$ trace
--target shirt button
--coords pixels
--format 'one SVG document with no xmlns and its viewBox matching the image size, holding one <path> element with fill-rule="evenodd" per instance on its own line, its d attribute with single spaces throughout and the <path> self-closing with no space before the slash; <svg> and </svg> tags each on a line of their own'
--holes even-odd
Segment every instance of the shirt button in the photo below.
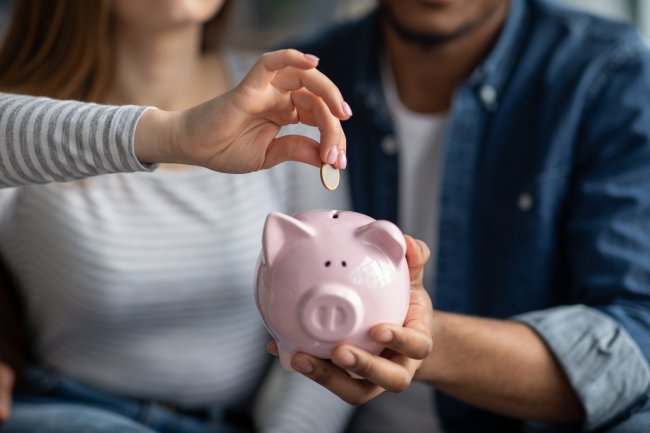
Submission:
<svg viewBox="0 0 650 433">
<path fill-rule="evenodd" d="M 398 149 L 397 147 L 397 143 L 394 137 L 390 135 L 383 137 L 381 144 L 381 147 L 384 153 L 388 155 L 394 155 L 396 154 Z"/>
<path fill-rule="evenodd" d="M 533 199 L 531 195 L 527 193 L 522 193 L 518 198 L 517 202 L 518 206 L 521 211 L 526 212 L 531 210 L 533 206 Z"/>
<path fill-rule="evenodd" d="M 496 90 L 493 86 L 485 84 L 481 87 L 479 92 L 482 102 L 487 106 L 492 106 L 496 103 L 497 99 L 497 94 Z"/>
<path fill-rule="evenodd" d="M 364 101 L 366 105 L 369 109 L 376 109 L 378 102 L 377 97 L 373 94 L 368 94 L 364 99 Z"/>
</svg>

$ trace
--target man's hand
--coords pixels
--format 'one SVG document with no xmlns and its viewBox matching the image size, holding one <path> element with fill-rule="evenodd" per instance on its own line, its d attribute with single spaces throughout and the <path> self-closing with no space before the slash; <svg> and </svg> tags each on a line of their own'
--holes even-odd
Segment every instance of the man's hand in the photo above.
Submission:
<svg viewBox="0 0 650 433">
<path fill-rule="evenodd" d="M 431 300 L 422 285 L 423 269 L 429 257 L 429 248 L 421 241 L 415 240 L 409 236 L 405 236 L 407 243 L 406 257 L 408 262 L 411 280 L 411 291 L 410 304 L 404 325 L 380 324 L 372 328 L 369 333 L 373 340 L 388 347 L 380 356 L 376 356 L 356 347 L 346 344 L 338 346 L 333 352 L 331 361 L 326 361 L 300 352 L 294 356 L 291 364 L 293 368 L 330 390 L 349 403 L 357 405 L 365 403 L 386 390 L 397 392 L 405 390 L 410 384 L 423 359 L 429 355 L 433 347 L 433 313 Z M 352 379 L 345 370 L 358 374 L 364 379 Z M 273 341 L 268 348 L 271 353 L 275 353 L 277 349 Z"/>
<path fill-rule="evenodd" d="M 10 416 L 12 401 L 12 394 L 15 378 L 13 370 L 6 364 L 0 362 L 0 422 L 4 422 L 8 420 Z"/>
<path fill-rule="evenodd" d="M 293 160 L 317 166 L 327 162 L 344 169 L 348 162 L 345 156 L 346 144 L 340 121 L 350 117 L 352 112 L 335 85 L 317 69 L 318 59 L 295 50 L 280 50 L 263 55 L 239 85 L 229 92 L 189 110 L 171 113 L 158 110 L 146 110 L 136 129 L 136 154 L 139 160 L 145 163 L 171 162 L 204 166 L 220 172 L 243 173 L 269 168 L 282 162 Z M 281 127 L 299 122 L 319 128 L 321 135 L 321 143 L 300 135 L 277 136 Z"/>
</svg>

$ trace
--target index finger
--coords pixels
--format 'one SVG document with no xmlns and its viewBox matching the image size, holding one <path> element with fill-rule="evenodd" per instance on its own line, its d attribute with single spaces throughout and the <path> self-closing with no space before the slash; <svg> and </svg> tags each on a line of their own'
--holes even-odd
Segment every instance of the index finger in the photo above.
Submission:
<svg viewBox="0 0 650 433">
<path fill-rule="evenodd" d="M 242 82 L 257 89 L 261 89 L 269 85 L 275 76 L 276 72 L 288 67 L 292 67 L 300 69 L 311 69 L 317 66 L 319 59 L 315 56 L 303 53 L 294 49 L 285 49 L 264 53 L 254 65 L 248 73 Z"/>
<path fill-rule="evenodd" d="M 275 87 L 284 92 L 292 92 L 303 88 L 307 90 L 324 101 L 332 114 L 343 120 L 348 119 L 352 114 L 350 107 L 344 100 L 337 86 L 325 75 L 317 69 L 300 70 L 295 68 L 287 68 L 277 72 L 271 83 Z"/>
<path fill-rule="evenodd" d="M 263 90 L 274 80 L 279 72 L 288 69 L 291 73 L 284 74 L 280 81 L 294 83 L 289 86 L 293 90 L 304 87 L 325 100 L 333 115 L 341 119 L 348 119 L 352 114 L 350 107 L 344 100 L 337 86 L 324 75 L 315 69 L 319 60 L 316 56 L 306 54 L 294 49 L 285 49 L 263 54 L 251 69 L 243 80 L 241 84 L 257 90 Z M 300 74 L 313 69 L 304 83 Z"/>
<path fill-rule="evenodd" d="M 371 337 L 395 352 L 400 353 L 410 358 L 421 360 L 426 358 L 431 352 L 433 348 L 433 343 L 432 338 L 426 327 L 419 324 L 414 324 L 410 327 L 401 327 L 396 325 L 386 324 L 381 324 L 374 327 L 370 330 Z"/>
<path fill-rule="evenodd" d="M 312 380 L 326 388 L 338 396 L 349 404 L 358 405 L 365 403 L 385 391 L 383 388 L 367 380 L 352 379 L 349 374 L 331 362 L 314 357 L 305 353 L 297 353 L 292 359 L 291 364 L 293 368 Z M 310 367 L 305 369 L 306 364 Z"/>
</svg>

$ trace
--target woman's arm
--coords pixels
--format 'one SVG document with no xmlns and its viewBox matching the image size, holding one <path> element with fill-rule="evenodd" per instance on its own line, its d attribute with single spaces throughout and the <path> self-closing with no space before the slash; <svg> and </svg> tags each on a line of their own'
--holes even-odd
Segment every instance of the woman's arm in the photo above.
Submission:
<svg viewBox="0 0 650 433">
<path fill-rule="evenodd" d="M 286 161 L 297 161 L 320 167 L 325 161 L 345 169 L 345 138 L 339 121 L 351 117 L 352 112 L 335 85 L 316 68 L 319 59 L 293 50 L 281 50 L 263 55 L 246 76 L 234 89 L 219 97 L 186 111 L 169 113 L 154 111 L 146 112 L 136 133 L 136 154 L 141 162 L 174 162 L 204 166 L 220 172 L 241 173 L 265 169 Z M 293 134 L 278 137 L 281 126 L 298 123 L 319 127 L 321 143 L 305 136 Z"/>
<path fill-rule="evenodd" d="M 339 120 L 349 118 L 351 111 L 335 85 L 316 69 L 319 59 L 293 50 L 282 50 L 266 54 L 256 63 L 243 81 L 233 90 L 196 107 L 183 111 L 171 112 L 134 106 L 119 107 L 20 95 L 0 94 L 0 187 L 69 181 L 106 173 L 143 171 L 152 170 L 152 164 L 166 162 L 199 165 L 223 172 L 240 173 L 265 169 L 290 159 L 318 166 L 336 156 L 337 165 L 342 169 L 345 164 L 345 140 Z M 319 127 L 321 134 L 321 143 L 296 134 L 275 138 L 281 127 L 298 121 Z"/>
</svg>

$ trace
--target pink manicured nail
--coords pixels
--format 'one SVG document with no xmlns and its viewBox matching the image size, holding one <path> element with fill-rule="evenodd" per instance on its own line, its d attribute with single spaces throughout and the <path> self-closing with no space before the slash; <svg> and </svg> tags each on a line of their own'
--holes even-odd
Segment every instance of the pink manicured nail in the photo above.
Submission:
<svg viewBox="0 0 650 433">
<path fill-rule="evenodd" d="M 338 156 L 338 150 L 336 149 L 331 149 L 328 154 L 327 158 L 327 162 L 331 165 L 335 164 L 337 160 Z"/>
<path fill-rule="evenodd" d="M 319 62 L 320 58 L 316 56 L 311 54 L 304 54 L 304 55 L 308 60 L 312 61 Z"/>
<path fill-rule="evenodd" d="M 347 166 L 347 158 L 344 152 L 340 152 L 338 156 L 338 168 L 341 169 L 345 169 Z"/>
<path fill-rule="evenodd" d="M 349 105 L 346 101 L 343 101 L 342 106 L 343 112 L 348 116 L 352 116 L 353 114 L 353 113 L 350 106 Z"/>
</svg>

